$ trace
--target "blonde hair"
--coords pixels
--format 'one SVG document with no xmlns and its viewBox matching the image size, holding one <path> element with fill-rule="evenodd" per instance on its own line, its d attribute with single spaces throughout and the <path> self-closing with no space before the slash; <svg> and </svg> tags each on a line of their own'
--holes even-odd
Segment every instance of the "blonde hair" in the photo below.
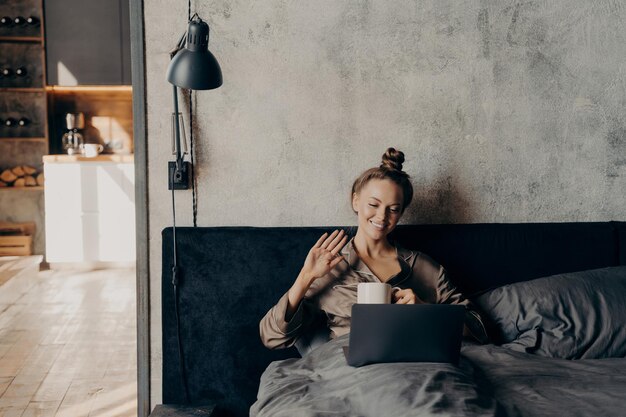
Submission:
<svg viewBox="0 0 626 417">
<path fill-rule="evenodd" d="M 370 168 L 364 172 L 354 181 L 350 198 L 355 194 L 359 195 L 364 186 L 373 179 L 386 179 L 390 180 L 399 186 L 403 192 L 403 196 L 402 213 L 412 200 L 413 194 L 413 188 L 408 174 L 402 170 L 404 159 L 404 153 L 391 147 L 383 154 L 381 165 L 378 167 Z"/>
</svg>

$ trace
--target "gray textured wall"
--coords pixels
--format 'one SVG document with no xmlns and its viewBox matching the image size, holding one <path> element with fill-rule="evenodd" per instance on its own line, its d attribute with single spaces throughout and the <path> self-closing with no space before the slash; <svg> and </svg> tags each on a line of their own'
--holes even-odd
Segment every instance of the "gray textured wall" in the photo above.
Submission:
<svg viewBox="0 0 626 417">
<path fill-rule="evenodd" d="M 626 220 L 626 128 L 624 106 L 626 99 L 626 11 L 620 0 L 483 1 L 336 1 L 296 2 L 272 0 L 260 3 L 239 0 L 194 2 L 193 7 L 211 26 L 210 46 L 223 68 L 224 86 L 217 90 L 196 93 L 199 225 L 301 226 L 355 224 L 347 197 L 352 181 L 362 170 L 377 164 L 386 146 L 395 146 L 407 154 L 406 168 L 416 187 L 416 201 L 406 215 L 405 222 L 498 222 Z M 160 400 L 161 351 L 160 338 L 160 230 L 171 223 L 166 174 L 170 137 L 171 90 L 165 79 L 169 51 L 185 28 L 187 2 L 145 1 L 151 246 L 152 394 L 153 404 Z M 179 225 L 191 225 L 191 192 L 178 192 Z"/>
</svg>

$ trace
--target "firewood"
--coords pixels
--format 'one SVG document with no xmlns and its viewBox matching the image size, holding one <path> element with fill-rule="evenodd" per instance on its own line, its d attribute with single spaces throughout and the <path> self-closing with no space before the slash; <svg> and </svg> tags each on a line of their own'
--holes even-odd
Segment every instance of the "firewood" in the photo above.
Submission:
<svg viewBox="0 0 626 417">
<path fill-rule="evenodd" d="M 44 185 L 44 175 L 43 173 L 39 173 L 36 178 L 36 181 L 37 185 L 42 186 Z"/>
<path fill-rule="evenodd" d="M 9 169 L 5 169 L 0 175 L 0 180 L 7 183 L 11 183 L 15 181 L 18 177 Z"/>
<path fill-rule="evenodd" d="M 14 187 L 24 187 L 25 185 L 25 179 L 23 178 L 17 178 L 13 184 Z"/>
<path fill-rule="evenodd" d="M 6 182 L 2 181 L 0 181 L 0 188 L 5 187 L 9 186 L 8 185 Z"/>
<path fill-rule="evenodd" d="M 24 165 L 23 164 L 22 169 L 26 175 L 32 175 L 36 174 L 37 170 L 30 166 Z"/>
<path fill-rule="evenodd" d="M 21 166 L 17 166 L 13 168 L 12 169 L 11 171 L 18 177 L 22 177 L 26 174 L 25 173 Z"/>
<path fill-rule="evenodd" d="M 27 186 L 36 186 L 37 184 L 36 178 L 31 175 L 26 175 L 24 178 L 26 187 Z"/>
</svg>

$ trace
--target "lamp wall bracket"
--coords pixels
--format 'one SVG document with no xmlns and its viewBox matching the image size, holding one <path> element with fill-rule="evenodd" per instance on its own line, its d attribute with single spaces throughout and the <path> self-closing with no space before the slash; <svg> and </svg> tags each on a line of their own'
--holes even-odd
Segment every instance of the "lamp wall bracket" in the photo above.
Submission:
<svg viewBox="0 0 626 417">
<path fill-rule="evenodd" d="M 180 163 L 180 167 L 178 167 L 179 164 L 175 161 L 168 161 L 168 190 L 186 190 L 190 189 L 191 185 L 191 163 L 188 161 L 183 161 Z"/>
</svg>

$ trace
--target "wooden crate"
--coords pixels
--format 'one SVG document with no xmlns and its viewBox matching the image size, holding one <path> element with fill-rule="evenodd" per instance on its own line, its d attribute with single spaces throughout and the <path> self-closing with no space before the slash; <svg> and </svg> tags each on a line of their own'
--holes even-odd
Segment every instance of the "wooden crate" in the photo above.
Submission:
<svg viewBox="0 0 626 417">
<path fill-rule="evenodd" d="M 27 256 L 32 255 L 32 236 L 0 236 L 0 256 Z"/>
<path fill-rule="evenodd" d="M 35 222 L 19 223 L 14 223 L 0 222 L 0 256 L 27 256 L 32 255 L 33 237 L 35 230 Z"/>
</svg>

